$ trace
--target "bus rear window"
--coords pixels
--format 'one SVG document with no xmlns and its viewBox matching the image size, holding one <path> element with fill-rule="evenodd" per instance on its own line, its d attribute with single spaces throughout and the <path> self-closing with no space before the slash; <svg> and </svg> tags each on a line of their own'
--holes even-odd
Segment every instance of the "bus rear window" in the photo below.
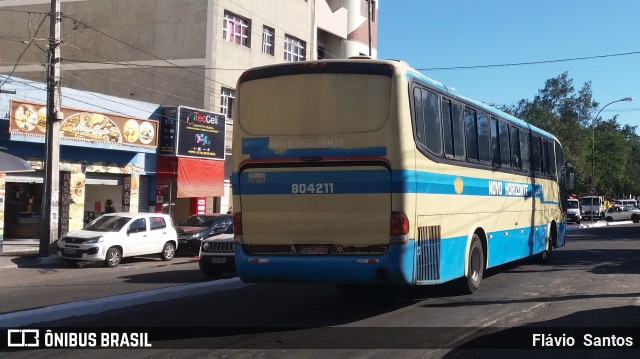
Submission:
<svg viewBox="0 0 640 359">
<path fill-rule="evenodd" d="M 331 74 L 307 74 L 272 77 L 243 82 L 240 86 L 238 96 L 239 124 L 249 135 L 266 136 L 309 135 L 326 135 L 377 131 L 385 124 L 389 116 L 391 93 L 391 78 L 386 76 L 354 74 Z"/>
</svg>

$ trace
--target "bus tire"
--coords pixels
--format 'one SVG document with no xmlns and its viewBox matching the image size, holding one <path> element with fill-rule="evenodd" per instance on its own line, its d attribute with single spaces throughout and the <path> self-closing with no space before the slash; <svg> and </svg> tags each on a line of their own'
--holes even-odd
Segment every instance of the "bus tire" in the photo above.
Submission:
<svg viewBox="0 0 640 359">
<path fill-rule="evenodd" d="M 462 293 L 467 294 L 472 294 L 478 291 L 483 277 L 485 260 L 484 251 L 479 236 L 474 233 L 469 249 L 469 256 L 467 260 L 466 276 L 460 281 L 460 288 Z"/>
<path fill-rule="evenodd" d="M 545 249 L 537 255 L 538 262 L 542 264 L 545 264 L 549 262 L 551 258 L 553 251 L 553 236 L 550 235 L 547 239 L 545 246 Z"/>
</svg>

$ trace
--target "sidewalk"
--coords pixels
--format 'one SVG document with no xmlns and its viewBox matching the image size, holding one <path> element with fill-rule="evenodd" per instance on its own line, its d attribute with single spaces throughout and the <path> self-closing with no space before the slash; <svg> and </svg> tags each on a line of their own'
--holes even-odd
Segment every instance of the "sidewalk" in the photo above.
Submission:
<svg viewBox="0 0 640 359">
<path fill-rule="evenodd" d="M 5 240 L 2 243 L 0 254 L 0 269 L 7 268 L 15 268 L 41 266 L 61 263 L 60 258 L 55 255 L 51 255 L 44 257 L 39 257 L 39 242 L 33 239 L 27 240 Z"/>
</svg>

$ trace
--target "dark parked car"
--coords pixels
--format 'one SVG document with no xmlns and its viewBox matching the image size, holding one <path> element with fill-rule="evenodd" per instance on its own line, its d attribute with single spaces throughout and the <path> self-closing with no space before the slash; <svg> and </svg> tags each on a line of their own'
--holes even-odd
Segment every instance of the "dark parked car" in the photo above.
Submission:
<svg viewBox="0 0 640 359">
<path fill-rule="evenodd" d="M 223 273 L 236 271 L 235 265 L 234 242 L 233 226 L 231 226 L 222 234 L 207 238 L 202 243 L 199 256 L 199 266 L 208 278 L 217 278 Z"/>
<path fill-rule="evenodd" d="M 194 253 L 198 253 L 203 239 L 224 233 L 233 224 L 233 215 L 227 214 L 194 214 L 180 222 L 175 227 L 177 232 L 180 250 L 185 250 Z"/>
</svg>

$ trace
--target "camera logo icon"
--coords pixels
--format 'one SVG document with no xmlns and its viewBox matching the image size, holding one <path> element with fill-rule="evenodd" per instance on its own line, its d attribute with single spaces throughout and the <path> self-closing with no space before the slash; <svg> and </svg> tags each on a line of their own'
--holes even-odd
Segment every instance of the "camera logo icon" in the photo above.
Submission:
<svg viewBox="0 0 640 359">
<path fill-rule="evenodd" d="M 7 342 L 8 347 L 39 347 L 39 329 L 9 329 L 7 332 Z"/>
</svg>

